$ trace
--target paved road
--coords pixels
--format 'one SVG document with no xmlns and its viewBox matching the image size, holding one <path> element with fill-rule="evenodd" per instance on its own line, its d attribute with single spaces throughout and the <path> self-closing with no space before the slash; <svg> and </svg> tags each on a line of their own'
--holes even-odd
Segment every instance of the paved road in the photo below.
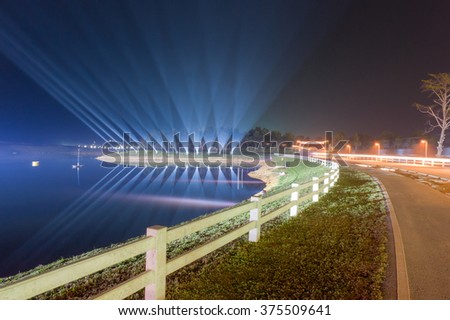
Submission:
<svg viewBox="0 0 450 320">
<path fill-rule="evenodd" d="M 358 163 L 363 164 L 374 165 L 387 167 L 398 168 L 408 170 L 425 173 L 427 174 L 434 175 L 445 178 L 450 179 L 450 167 L 444 167 L 446 168 L 441 167 L 433 166 L 435 167 L 429 166 L 406 164 L 387 162 L 354 160 L 349 160 L 345 159 L 348 163 L 354 164 Z"/>
<path fill-rule="evenodd" d="M 404 176 L 374 168 L 364 168 L 356 167 L 378 178 L 384 185 L 390 197 L 396 213 L 402 235 L 404 247 L 411 299 L 450 299 L 450 198 L 426 185 Z"/>
</svg>

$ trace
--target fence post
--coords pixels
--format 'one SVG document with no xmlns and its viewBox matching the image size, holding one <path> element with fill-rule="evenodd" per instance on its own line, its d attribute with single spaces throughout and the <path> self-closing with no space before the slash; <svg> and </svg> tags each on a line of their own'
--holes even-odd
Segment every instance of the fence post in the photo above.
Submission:
<svg viewBox="0 0 450 320">
<path fill-rule="evenodd" d="M 319 186 L 318 177 L 313 177 L 313 181 L 314 183 L 312 187 L 313 195 L 312 201 L 315 202 L 317 202 L 319 199 Z"/>
<path fill-rule="evenodd" d="M 250 212 L 250 221 L 256 221 L 256 228 L 251 229 L 248 234 L 248 241 L 253 242 L 258 242 L 261 232 L 261 227 L 260 223 L 261 217 L 261 195 L 255 195 L 250 198 L 251 203 L 252 202 L 256 202 L 256 208 L 251 209 Z"/>
<path fill-rule="evenodd" d="M 165 300 L 166 282 L 166 260 L 167 238 L 167 227 L 161 226 L 153 226 L 147 229 L 147 237 L 155 237 L 155 246 L 146 252 L 146 271 L 153 271 L 155 274 L 155 282 L 150 284 L 145 287 L 145 300 Z"/>
<path fill-rule="evenodd" d="M 330 187 L 333 187 L 334 186 L 336 173 L 334 169 L 329 173 L 331 173 L 330 180 Z"/>
<path fill-rule="evenodd" d="M 329 189 L 329 175 L 331 175 L 327 172 L 323 175 L 325 175 L 324 183 L 325 187 L 324 189 L 324 193 L 328 193 Z"/>
<path fill-rule="evenodd" d="M 297 215 L 298 207 L 297 200 L 298 202 L 298 190 L 299 184 L 295 183 L 294 183 L 290 186 L 295 190 L 291 193 L 291 197 L 290 201 L 294 203 L 295 203 L 290 209 L 290 216 L 292 217 Z"/>
<path fill-rule="evenodd" d="M 251 203 L 252 202 L 257 202 L 256 207 L 256 208 L 250 210 L 250 221 L 256 221 L 256 228 L 250 230 L 249 233 L 249 241 L 252 242 L 258 242 L 260 238 L 260 227 L 261 209 L 262 205 L 261 204 L 261 196 L 259 195 L 255 195 L 250 198 Z"/>
</svg>

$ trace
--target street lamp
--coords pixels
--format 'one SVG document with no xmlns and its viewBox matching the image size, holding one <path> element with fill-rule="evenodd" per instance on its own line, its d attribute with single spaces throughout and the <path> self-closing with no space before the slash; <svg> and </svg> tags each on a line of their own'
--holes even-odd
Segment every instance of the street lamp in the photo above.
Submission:
<svg viewBox="0 0 450 320">
<path fill-rule="evenodd" d="M 425 144 L 425 157 L 427 157 L 427 154 L 428 144 L 427 140 L 420 140 L 422 141 L 420 142 Z"/>
<path fill-rule="evenodd" d="M 377 142 L 376 141 L 375 146 L 377 146 L 378 150 L 378 155 L 380 155 L 380 144 Z"/>
<path fill-rule="evenodd" d="M 346 146 L 348 149 L 348 154 L 352 153 L 351 152 L 351 146 L 352 145 L 348 144 Z"/>
</svg>

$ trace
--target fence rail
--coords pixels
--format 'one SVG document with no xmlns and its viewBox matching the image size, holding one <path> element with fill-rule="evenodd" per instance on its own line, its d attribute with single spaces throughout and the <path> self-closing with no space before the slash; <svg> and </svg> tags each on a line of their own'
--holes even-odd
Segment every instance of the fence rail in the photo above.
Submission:
<svg viewBox="0 0 450 320">
<path fill-rule="evenodd" d="M 399 156 L 378 155 L 356 154 L 340 154 L 339 155 L 342 159 L 357 160 L 375 161 L 384 162 L 398 163 L 411 164 L 418 164 L 432 166 L 450 167 L 450 158 L 421 157 Z M 313 153 L 313 157 L 325 157 L 325 154 L 321 153 Z"/>
<path fill-rule="evenodd" d="M 300 184 L 292 184 L 291 188 L 267 197 L 255 196 L 251 198 L 249 203 L 242 204 L 195 221 L 171 228 L 160 226 L 154 226 L 147 229 L 147 237 L 142 238 L 94 256 L 77 261 L 65 266 L 0 287 L 0 299 L 28 299 L 114 265 L 141 254 L 146 253 L 146 271 L 93 298 L 96 299 L 124 299 L 139 290 L 145 288 L 145 299 L 165 299 L 165 290 L 166 276 L 243 236 L 248 234 L 248 241 L 258 242 L 262 225 L 288 211 L 291 217 L 297 215 L 299 205 L 309 200 L 318 201 L 320 193 L 326 193 L 339 177 L 339 168 L 337 164 L 319 159 L 313 161 L 330 167 L 330 171 L 320 178 L 316 177 L 310 182 Z M 226 221 L 249 211 L 250 217 L 248 222 L 209 242 L 167 261 L 167 244 L 196 232 Z M 272 211 L 262 215 L 262 206 L 284 198 L 289 201 Z"/>
</svg>

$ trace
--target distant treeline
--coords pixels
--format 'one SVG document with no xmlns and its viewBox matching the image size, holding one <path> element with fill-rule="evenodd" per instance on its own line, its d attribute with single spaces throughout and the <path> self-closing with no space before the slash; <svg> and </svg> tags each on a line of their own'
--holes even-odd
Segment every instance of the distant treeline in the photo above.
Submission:
<svg viewBox="0 0 450 320">
<path fill-rule="evenodd" d="M 437 137 L 432 134 L 420 132 L 415 132 L 409 136 L 402 136 L 398 134 L 387 131 L 383 131 L 380 135 L 376 136 L 358 132 L 351 135 L 349 135 L 343 132 L 338 131 L 333 134 L 334 144 L 341 140 L 348 140 L 354 151 L 361 150 L 367 150 L 373 148 L 375 142 L 379 142 L 384 149 L 403 149 L 414 148 L 423 139 L 427 140 L 430 146 L 436 145 Z M 242 142 L 247 141 L 255 141 L 260 142 L 265 140 L 266 135 L 270 132 L 271 141 L 277 141 L 278 143 L 291 141 L 295 144 L 298 141 L 323 141 L 325 136 L 316 136 L 312 137 L 307 135 L 295 134 L 291 132 L 282 132 L 275 130 L 272 131 L 266 128 L 257 126 L 248 131 L 242 140 Z"/>
</svg>

